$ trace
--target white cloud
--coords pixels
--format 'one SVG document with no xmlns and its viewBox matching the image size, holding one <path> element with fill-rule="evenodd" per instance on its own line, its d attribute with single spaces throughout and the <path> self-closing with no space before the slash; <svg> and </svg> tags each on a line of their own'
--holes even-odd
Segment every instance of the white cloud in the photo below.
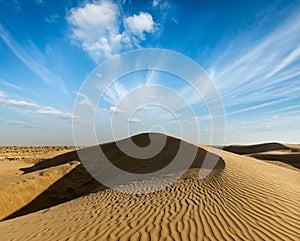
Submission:
<svg viewBox="0 0 300 241">
<path fill-rule="evenodd" d="M 154 31 L 154 28 L 155 24 L 152 17 L 149 13 L 143 12 L 142 11 L 139 15 L 135 15 L 125 18 L 123 22 L 124 22 L 124 26 L 128 33 L 130 33 L 134 35 L 143 40 L 145 39 L 145 37 L 144 33 L 150 33 Z"/>
<path fill-rule="evenodd" d="M 123 113 L 123 111 L 117 107 L 115 106 L 111 106 L 109 109 L 110 112 L 115 113 Z"/>
<path fill-rule="evenodd" d="M 2 104 L 10 106 L 23 107 L 27 107 L 32 108 L 32 107 L 36 108 L 40 106 L 39 105 L 35 103 L 22 100 L 11 99 L 6 97 L 5 93 L 1 92 L 0 93 L 0 104 Z"/>
<path fill-rule="evenodd" d="M 45 106 L 47 107 L 42 107 L 35 111 L 34 113 L 47 115 L 51 115 L 57 117 L 65 119 L 70 119 L 74 118 L 73 114 L 72 113 L 64 112 L 55 108 L 50 106 Z"/>
<path fill-rule="evenodd" d="M 67 119 L 78 118 L 71 113 L 62 111 L 50 106 L 41 106 L 41 105 L 23 100 L 19 100 L 8 98 L 5 93 L 0 91 L 0 104 L 1 104 L 8 107 L 16 107 L 22 110 L 22 111 L 31 113 L 36 114 L 40 114 L 54 116 L 60 118 Z"/>
<path fill-rule="evenodd" d="M 93 106 L 91 99 L 87 96 L 79 92 L 76 92 L 78 96 L 79 95 L 81 97 L 80 102 L 79 100 L 78 104 L 81 105 Z"/>
<path fill-rule="evenodd" d="M 152 2 L 152 6 L 155 7 L 157 7 L 159 4 L 160 0 L 153 0 Z"/>
<path fill-rule="evenodd" d="M 120 49 L 122 36 L 119 33 L 118 19 L 120 13 L 117 5 L 109 1 L 101 1 L 97 3 L 88 3 L 83 7 L 75 8 L 71 9 L 70 13 L 67 19 L 70 24 L 71 24 L 72 36 L 74 40 L 79 42 L 82 46 L 83 50 L 87 52 L 95 61 L 101 56 L 109 57 Z"/>
<path fill-rule="evenodd" d="M 145 40 L 144 32 L 153 33 L 155 24 L 150 13 L 142 13 L 124 18 L 121 14 L 120 9 L 118 5 L 108 0 L 103 0 L 101 1 L 92 3 L 88 3 L 82 7 L 75 8 L 71 9 L 67 18 L 68 21 L 71 27 L 71 37 L 73 41 L 81 46 L 85 52 L 87 52 L 91 58 L 97 62 L 101 59 L 111 57 L 119 52 L 123 49 L 128 49 L 139 44 L 143 40 Z"/>
<path fill-rule="evenodd" d="M 38 107 L 38 105 L 34 103 L 29 102 L 21 100 L 7 99 L 6 98 L 4 103 L 8 105 L 18 106 L 23 107 Z M 0 101 L 1 103 L 1 99 Z"/>
<path fill-rule="evenodd" d="M 140 119 L 136 118 L 131 118 L 131 120 L 130 118 L 128 122 L 133 124 L 138 123 L 142 123 L 142 121 Z"/>
</svg>

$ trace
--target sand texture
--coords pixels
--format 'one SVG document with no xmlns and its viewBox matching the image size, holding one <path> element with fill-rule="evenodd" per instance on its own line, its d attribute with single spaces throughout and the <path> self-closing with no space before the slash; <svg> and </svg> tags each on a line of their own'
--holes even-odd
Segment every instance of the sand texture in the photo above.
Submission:
<svg viewBox="0 0 300 241">
<path fill-rule="evenodd" d="M 190 170 L 173 184 L 159 191 L 145 194 L 128 194 L 119 191 L 144 190 L 154 185 L 159 185 L 174 173 L 149 180 L 138 180 L 109 189 L 98 183 L 85 171 L 75 152 L 66 153 L 24 169 L 24 174 L 11 177 L 0 181 L 0 204 L 2 218 L 8 218 L 0 223 L 0 240 L 164 240 L 300 240 L 300 173 L 247 156 L 243 156 L 225 151 L 221 154 L 218 162 L 212 173 L 203 180 L 199 179 L 199 172 L 208 147 L 199 145 L 196 158 Z M 119 168 L 135 173 L 144 173 L 158 169 L 170 162 L 177 151 L 178 139 L 168 137 L 166 146 L 159 155 L 142 163 L 119 152 L 113 142 L 102 146 L 104 151 Z M 142 145 L 147 144 L 147 135 L 139 135 L 135 140 Z M 274 151 L 259 146 L 255 153 L 243 150 L 246 154 Z M 52 199 L 60 199 L 57 206 Z M 90 147 L 89 152 L 93 152 L 94 147 Z M 252 145 L 251 150 L 255 149 Z"/>
</svg>

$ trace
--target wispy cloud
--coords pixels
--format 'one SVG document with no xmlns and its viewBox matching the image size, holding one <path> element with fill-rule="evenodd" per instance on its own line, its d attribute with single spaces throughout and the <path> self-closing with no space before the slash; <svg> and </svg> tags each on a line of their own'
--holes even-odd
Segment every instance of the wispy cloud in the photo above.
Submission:
<svg viewBox="0 0 300 241">
<path fill-rule="evenodd" d="M 12 120 L 0 119 L 0 123 L 9 124 L 9 125 L 18 126 L 29 128 L 36 128 L 36 126 L 31 124 L 27 122 L 15 120 Z"/>
<path fill-rule="evenodd" d="M 20 111 L 25 112 L 36 114 L 40 114 L 49 116 L 53 116 L 59 118 L 68 119 L 79 118 L 75 116 L 74 117 L 72 113 L 63 111 L 50 106 L 43 106 L 39 104 L 36 103 L 23 100 L 19 100 L 6 97 L 8 96 L 3 92 L 0 92 L 0 105 L 7 107 L 19 108 Z"/>
<path fill-rule="evenodd" d="M 77 95 L 81 98 L 78 103 L 80 105 L 93 106 L 93 104 L 90 98 L 87 96 L 79 92 L 76 92 Z"/>
<path fill-rule="evenodd" d="M 226 107 L 235 107 L 235 111 L 228 114 L 235 114 L 258 108 L 262 108 L 267 107 L 275 98 L 279 104 L 281 99 L 293 97 L 294 98 L 299 97 L 300 85 L 299 87 L 300 73 L 300 49 L 299 45 L 300 39 L 300 15 L 298 10 L 288 16 L 281 24 L 271 31 L 266 31 L 264 36 L 254 31 L 247 33 L 247 37 L 251 34 L 262 41 L 253 41 L 245 45 L 239 44 L 245 42 L 243 34 L 231 43 L 228 49 L 224 51 L 224 56 L 215 59 L 222 59 L 222 61 L 215 61 L 207 72 L 214 73 L 211 75 L 219 90 Z M 256 107 L 257 102 L 266 102 Z"/>
<path fill-rule="evenodd" d="M 136 124 L 139 123 L 139 124 L 143 123 L 142 120 L 141 120 L 137 118 L 130 118 L 128 122 L 132 124 Z"/>
<path fill-rule="evenodd" d="M 22 90 L 22 88 L 18 85 L 12 83 L 3 79 L 0 79 L 0 83 L 1 85 L 16 89 L 17 90 Z"/>
<path fill-rule="evenodd" d="M 59 17 L 59 15 L 57 14 L 53 14 L 49 15 L 49 16 L 45 18 L 45 21 L 51 24 L 52 23 L 56 22 Z"/>
<path fill-rule="evenodd" d="M 299 143 L 298 137 L 300 132 L 297 125 L 300 120 L 300 116 L 298 112 L 298 115 L 271 116 L 268 116 L 257 119 L 253 119 L 248 121 L 240 121 L 234 122 L 229 124 L 227 130 L 227 138 L 229 143 L 246 143 L 256 143 L 270 141 L 276 141 L 283 142 L 289 135 L 289 141 L 292 142 Z"/>
<path fill-rule="evenodd" d="M 42 0 L 35 0 L 35 3 L 38 4 L 42 4 L 46 1 Z"/>
<path fill-rule="evenodd" d="M 296 104 L 298 105 L 291 105 L 287 107 L 277 109 L 272 111 L 268 111 L 267 114 L 278 113 L 282 112 L 286 112 L 287 110 L 289 111 L 295 109 L 300 109 L 300 104 Z"/>
<path fill-rule="evenodd" d="M 1 92 L 0 93 L 0 104 L 2 104 L 8 106 L 25 107 L 32 108 L 38 108 L 39 106 L 39 105 L 35 103 L 22 100 L 11 99 L 6 96 L 5 93 Z"/>
<path fill-rule="evenodd" d="M 244 108 L 229 112 L 226 113 L 226 117 L 227 116 L 238 114 L 245 112 L 246 112 L 263 108 L 270 106 L 290 100 L 290 98 L 283 98 L 285 99 L 281 99 L 264 103 L 256 105 L 252 105 L 248 107 Z"/>
<path fill-rule="evenodd" d="M 123 85 L 118 82 L 115 82 L 106 92 L 103 98 L 111 104 L 115 105 L 131 91 L 128 89 Z"/>
<path fill-rule="evenodd" d="M 67 119 L 71 119 L 75 118 L 72 113 L 64 112 L 53 107 L 49 106 L 44 106 L 46 107 L 41 107 L 39 108 L 34 112 L 33 113 L 41 114 L 49 116 L 54 116 L 60 118 Z"/>
<path fill-rule="evenodd" d="M 55 86 L 59 86 L 61 90 L 65 91 L 65 84 L 63 80 L 55 74 L 42 64 L 42 60 L 41 58 L 42 54 L 36 47 L 33 43 L 28 44 L 28 46 L 20 46 L 10 35 L 6 29 L 0 24 L 0 38 L 9 48 L 14 54 L 18 58 L 32 71 L 38 76 L 40 77 L 42 81 L 49 85 Z"/>
</svg>

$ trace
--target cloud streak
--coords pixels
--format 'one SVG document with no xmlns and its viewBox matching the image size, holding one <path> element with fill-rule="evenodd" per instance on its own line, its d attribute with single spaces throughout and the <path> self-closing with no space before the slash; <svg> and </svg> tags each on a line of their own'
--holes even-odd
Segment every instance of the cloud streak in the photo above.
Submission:
<svg viewBox="0 0 300 241">
<path fill-rule="evenodd" d="M 8 106 L 22 107 L 33 108 L 38 108 L 39 106 L 39 105 L 35 103 L 22 100 L 11 99 L 6 97 L 5 93 L 1 92 L 0 93 L 0 104 L 2 104 Z"/>
<path fill-rule="evenodd" d="M 82 105 L 91 106 L 92 108 L 93 104 L 90 98 L 87 96 L 79 92 L 76 92 L 77 95 L 81 98 L 79 102 L 77 103 L 80 105 Z"/>
<path fill-rule="evenodd" d="M 9 82 L 3 79 L 0 79 L 0 83 L 1 85 L 16 89 L 17 90 L 21 90 L 23 89 L 19 86 L 15 84 Z"/>
<path fill-rule="evenodd" d="M 42 54 L 40 52 L 36 47 L 36 46 L 31 43 L 31 45 L 26 47 L 27 46 L 20 46 L 10 35 L 4 28 L 0 23 L 0 38 L 7 46 L 13 53 L 16 57 L 22 61 L 28 68 L 38 76 L 40 77 L 42 81 L 48 85 L 53 86 L 59 86 L 61 90 L 65 91 L 65 84 L 63 80 L 55 74 L 42 64 L 40 63 L 44 62 L 41 59 Z M 33 55 L 32 53 L 37 53 Z"/>
<path fill-rule="evenodd" d="M 208 72 L 213 73 L 212 77 L 223 99 L 226 108 L 232 107 L 236 109 L 232 113 L 241 113 L 248 109 L 253 109 L 257 108 L 255 103 L 260 102 L 270 103 L 270 101 L 283 99 L 291 97 L 295 98 L 299 97 L 300 85 L 299 87 L 300 73 L 300 49 L 299 45 L 300 39 L 300 15 L 298 10 L 292 13 L 279 25 L 271 31 L 267 32 L 264 36 L 259 36 L 263 40 L 244 45 L 239 44 L 247 41 L 242 33 L 236 40 L 233 40 L 229 48 L 225 50 L 223 56 L 219 55 L 217 59 L 222 59 L 223 61 L 215 61 L 210 67 Z M 257 37 L 258 33 L 254 31 L 250 34 L 246 37 L 253 36 Z M 262 104 L 259 108 L 265 108 Z"/>
<path fill-rule="evenodd" d="M 44 106 L 46 107 L 41 107 L 39 108 L 34 112 L 33 113 L 45 115 L 50 116 L 52 116 L 65 119 L 71 119 L 75 118 L 72 113 L 64 112 L 53 107 L 49 106 Z"/>
<path fill-rule="evenodd" d="M 50 106 L 42 106 L 33 102 L 29 102 L 24 100 L 20 100 L 8 98 L 4 92 L 0 92 L 0 105 L 6 106 L 7 107 L 11 107 L 18 108 L 22 111 L 29 112 L 27 113 L 39 114 L 49 116 L 53 116 L 58 118 L 67 119 L 74 119 L 78 118 L 71 113 L 69 112 L 65 112 Z"/>
<path fill-rule="evenodd" d="M 23 121 L 13 120 L 0 119 L 0 123 L 9 124 L 9 125 L 18 126 L 29 128 L 36 128 L 36 126 L 29 123 Z"/>
</svg>

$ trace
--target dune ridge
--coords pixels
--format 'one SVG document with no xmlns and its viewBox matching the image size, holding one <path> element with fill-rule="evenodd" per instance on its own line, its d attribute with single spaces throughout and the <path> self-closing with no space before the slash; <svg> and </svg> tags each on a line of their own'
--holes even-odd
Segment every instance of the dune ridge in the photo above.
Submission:
<svg viewBox="0 0 300 241">
<path fill-rule="evenodd" d="M 247 145 L 237 145 L 225 146 L 223 149 L 230 152 L 242 155 L 253 157 L 260 160 L 282 167 L 290 169 L 296 171 L 300 172 L 300 144 L 292 144 L 270 143 L 261 143 L 263 144 Z"/>
<path fill-rule="evenodd" d="M 267 152 L 279 150 L 279 151 L 296 152 L 300 152 L 300 145 L 294 144 L 285 144 L 279 143 L 273 142 L 275 143 L 265 143 L 249 145 L 233 145 L 225 146 L 224 145 L 223 150 L 231 152 L 242 155 L 257 153 Z"/>
<path fill-rule="evenodd" d="M 202 180 L 198 178 L 199 168 L 192 168 L 176 182 L 161 191 L 145 194 L 134 194 L 122 193 L 117 190 L 141 188 L 163 181 L 165 177 L 159 177 L 155 180 L 149 180 L 137 181 L 119 186 L 114 189 L 107 189 L 86 195 L 58 205 L 13 219 L 0 222 L 0 236 L 5 240 L 160 240 L 300 240 L 300 234 L 300 186 L 300 174 L 292 170 L 282 168 L 248 157 L 242 156 L 224 151 L 220 157 L 224 164 L 220 169 Z M 209 148 L 201 145 L 201 152 L 205 153 Z M 173 149 L 167 151 L 172 152 L 177 151 Z"/>
</svg>

